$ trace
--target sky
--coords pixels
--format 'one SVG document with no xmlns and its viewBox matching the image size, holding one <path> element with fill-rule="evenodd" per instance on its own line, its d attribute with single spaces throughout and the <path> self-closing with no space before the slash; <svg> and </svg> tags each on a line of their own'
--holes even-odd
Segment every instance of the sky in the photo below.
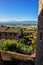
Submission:
<svg viewBox="0 0 43 65">
<path fill-rule="evenodd" d="M 4 22 L 11 21 L 16 21 L 14 20 L 19 21 L 37 21 L 38 17 L 38 0 L 0 0 L 0 21 L 4 21 L 2 22 L 6 21 Z"/>
</svg>

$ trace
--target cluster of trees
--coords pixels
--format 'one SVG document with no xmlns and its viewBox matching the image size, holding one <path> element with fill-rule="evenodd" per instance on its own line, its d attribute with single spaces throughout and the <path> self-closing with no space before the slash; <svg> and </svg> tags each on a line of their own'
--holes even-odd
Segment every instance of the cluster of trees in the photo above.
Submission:
<svg viewBox="0 0 43 65">
<path fill-rule="evenodd" d="M 23 38 L 19 43 L 13 40 L 4 40 L 3 43 L 2 41 L 0 45 L 2 50 L 9 51 L 17 52 L 20 53 L 24 54 L 28 54 L 28 55 L 32 53 L 33 49 L 35 49 L 36 44 L 35 46 L 35 44 L 30 44 L 30 42 L 26 42 L 25 38 L 24 40 Z"/>
<path fill-rule="evenodd" d="M 20 53 L 27 54 L 31 54 L 32 48 L 33 50 L 32 46 L 27 46 L 21 42 L 22 43 L 17 43 L 16 41 L 6 40 L 2 42 L 1 49 L 7 51 L 11 51 Z"/>
</svg>

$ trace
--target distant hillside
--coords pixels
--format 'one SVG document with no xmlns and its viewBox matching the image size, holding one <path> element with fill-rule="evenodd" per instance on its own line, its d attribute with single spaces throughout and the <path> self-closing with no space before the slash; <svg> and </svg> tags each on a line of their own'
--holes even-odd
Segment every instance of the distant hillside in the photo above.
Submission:
<svg viewBox="0 0 43 65">
<path fill-rule="evenodd" d="M 0 22 L 0 25 L 4 24 L 2 25 L 6 24 L 4 25 L 10 24 L 14 24 L 12 25 L 17 24 L 37 24 L 37 21 L 10 21 L 6 22 Z"/>
</svg>

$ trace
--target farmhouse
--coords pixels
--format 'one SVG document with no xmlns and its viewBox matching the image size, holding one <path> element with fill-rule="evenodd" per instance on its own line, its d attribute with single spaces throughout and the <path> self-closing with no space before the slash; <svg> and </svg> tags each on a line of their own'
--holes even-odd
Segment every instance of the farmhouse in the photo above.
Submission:
<svg viewBox="0 0 43 65">
<path fill-rule="evenodd" d="M 9 27 L 0 26 L 0 39 L 18 39 L 18 38 L 21 34 L 20 30 L 18 29 L 13 28 Z"/>
<path fill-rule="evenodd" d="M 32 31 L 24 31 L 24 35 L 26 36 L 30 36 L 32 39 L 34 35 L 34 32 Z"/>
</svg>

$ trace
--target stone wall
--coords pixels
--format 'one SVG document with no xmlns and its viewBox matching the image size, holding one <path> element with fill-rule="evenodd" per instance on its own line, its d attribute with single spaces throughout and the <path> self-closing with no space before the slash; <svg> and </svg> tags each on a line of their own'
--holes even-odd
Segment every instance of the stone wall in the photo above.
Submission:
<svg viewBox="0 0 43 65">
<path fill-rule="evenodd" d="M 11 52 L 7 51 L 9 52 L 0 50 L 0 59 L 1 63 L 0 65 L 3 65 L 1 64 L 5 65 L 10 65 L 8 64 L 13 65 L 13 64 L 16 65 L 26 65 L 31 64 L 29 65 L 34 65 L 34 58 L 32 56 L 28 55 L 21 54 L 13 52 Z"/>
</svg>

